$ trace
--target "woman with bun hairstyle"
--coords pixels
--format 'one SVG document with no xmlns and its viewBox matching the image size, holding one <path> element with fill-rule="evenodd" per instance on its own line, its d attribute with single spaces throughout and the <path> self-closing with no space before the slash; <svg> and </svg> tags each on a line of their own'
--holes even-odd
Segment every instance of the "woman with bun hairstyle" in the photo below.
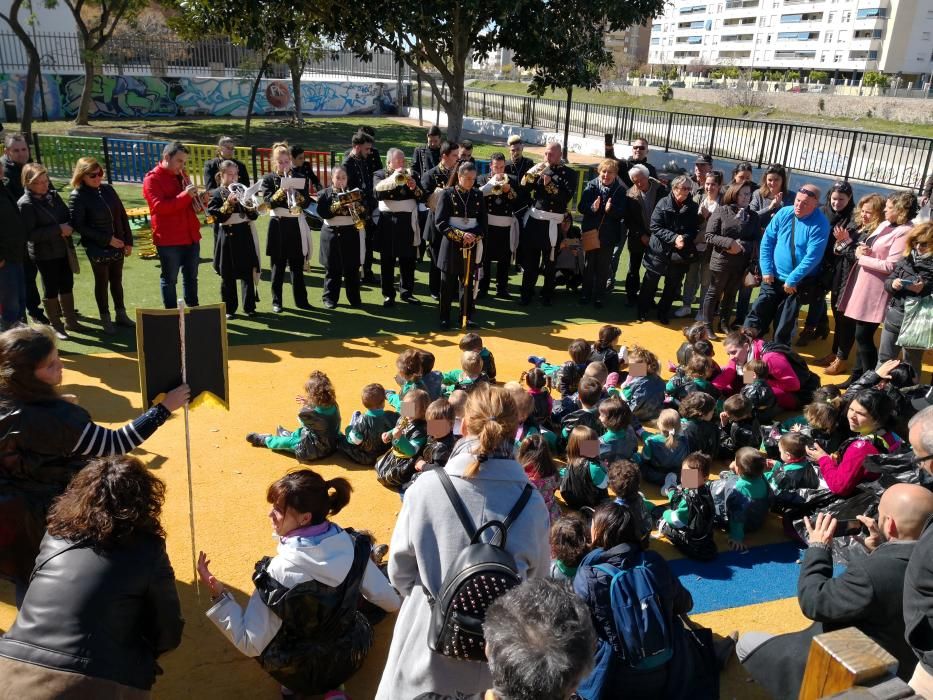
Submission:
<svg viewBox="0 0 933 700">
<path fill-rule="evenodd" d="M 434 470 L 420 476 L 406 492 L 390 544 L 389 579 L 403 599 L 376 698 L 380 700 L 409 700 L 426 692 L 448 695 L 480 693 L 493 686 L 487 664 L 452 658 L 430 650 L 427 644 L 432 616 L 432 600 L 436 600 L 456 557 L 470 544 L 470 537 L 457 515 L 442 482 L 441 472 L 445 473 L 477 529 L 491 520 L 505 521 L 529 482 L 522 465 L 512 457 L 518 418 L 513 396 L 504 388 L 482 386 L 469 394 L 462 423 L 463 438 L 457 443 L 444 470 Z M 521 580 L 548 576 L 550 566 L 549 515 L 542 496 L 535 489 L 509 528 L 504 547 L 513 556 Z M 496 530 L 490 527 L 483 539 L 487 541 Z"/>
<path fill-rule="evenodd" d="M 373 642 L 373 629 L 358 608 L 360 595 L 389 613 L 399 608 L 399 597 L 370 557 L 372 542 L 370 536 L 340 527 L 327 519 L 341 511 L 349 502 L 352 488 L 344 478 L 326 480 L 311 469 L 300 469 L 279 479 L 268 488 L 266 497 L 272 508 L 269 515 L 278 543 L 275 557 L 263 557 L 256 565 L 253 580 L 256 586 L 244 610 L 209 569 L 210 561 L 204 551 L 199 554 L 198 571 L 202 583 L 208 587 L 213 604 L 206 615 L 241 652 L 257 659 L 264 670 L 283 685 L 283 696 L 286 690 L 303 696 L 328 693 L 328 697 L 342 697 L 334 692 L 361 667 Z"/>
</svg>

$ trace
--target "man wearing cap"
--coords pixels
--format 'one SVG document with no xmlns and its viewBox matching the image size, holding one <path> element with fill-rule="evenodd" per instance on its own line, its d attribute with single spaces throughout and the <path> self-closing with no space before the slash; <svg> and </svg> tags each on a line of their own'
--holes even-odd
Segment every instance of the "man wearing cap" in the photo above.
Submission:
<svg viewBox="0 0 933 700">
<path fill-rule="evenodd" d="M 615 155 L 615 150 L 613 144 L 606 144 L 605 151 L 606 158 L 615 158 L 618 160 L 619 168 L 619 177 L 628 190 L 634 184 L 629 175 L 629 171 L 636 165 L 641 165 L 647 168 L 649 177 L 657 179 L 657 173 L 656 169 L 648 160 L 649 145 L 645 139 L 640 137 L 632 140 L 631 144 L 632 156 L 627 159 L 618 159 Z"/>
<path fill-rule="evenodd" d="M 820 190 L 815 184 L 807 183 L 798 190 L 792 207 L 784 207 L 775 214 L 765 231 L 761 242 L 759 262 L 762 274 L 762 285 L 756 302 L 746 319 L 746 329 L 755 337 L 762 335 L 775 323 L 774 341 L 790 345 L 796 328 L 801 304 L 798 294 L 798 286 L 813 283 L 812 276 L 818 273 L 829 236 L 829 222 L 820 209 Z"/>
<path fill-rule="evenodd" d="M 692 179 L 698 189 L 703 190 L 706 177 L 712 170 L 713 166 L 713 160 L 709 154 L 699 154 L 696 158 L 694 165 L 694 173 Z"/>
<path fill-rule="evenodd" d="M 905 639 L 912 649 L 919 662 L 909 682 L 913 690 L 921 697 L 933 698 L 933 517 L 926 522 L 925 528 L 913 551 L 907 568 L 903 593 L 903 605 L 905 628 Z M 925 405 L 909 422 L 909 441 L 919 467 L 933 475 L 933 400 L 933 396 L 913 402 L 916 408 Z"/>
</svg>

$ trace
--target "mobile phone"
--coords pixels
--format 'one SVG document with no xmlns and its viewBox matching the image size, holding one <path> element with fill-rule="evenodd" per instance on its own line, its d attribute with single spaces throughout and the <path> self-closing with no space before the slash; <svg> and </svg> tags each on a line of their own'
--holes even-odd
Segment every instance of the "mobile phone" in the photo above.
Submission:
<svg viewBox="0 0 933 700">
<path fill-rule="evenodd" d="M 857 520 L 848 520 L 838 521 L 836 527 L 833 537 L 852 536 L 862 533 L 863 526 L 861 522 Z"/>
</svg>

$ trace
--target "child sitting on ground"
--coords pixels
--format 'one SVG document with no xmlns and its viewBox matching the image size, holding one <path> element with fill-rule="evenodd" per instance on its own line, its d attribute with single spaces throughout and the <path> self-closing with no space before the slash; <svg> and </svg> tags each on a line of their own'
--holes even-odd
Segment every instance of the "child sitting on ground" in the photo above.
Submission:
<svg viewBox="0 0 933 700">
<path fill-rule="evenodd" d="M 555 497 L 555 491 L 558 486 L 558 472 L 552 458 L 550 449 L 544 437 L 540 434 L 533 434 L 525 437 L 520 444 L 517 455 L 517 460 L 522 466 L 532 485 L 537 489 L 544 499 L 552 523 L 560 517 L 561 511 Z"/>
<path fill-rule="evenodd" d="M 464 335 L 459 342 L 459 349 L 462 351 L 474 351 L 479 353 L 483 363 L 482 370 L 490 382 L 494 383 L 496 380 L 496 368 L 494 356 L 484 344 L 483 340 L 479 334 L 472 332 Z"/>
<path fill-rule="evenodd" d="M 432 352 L 418 349 L 418 352 L 421 357 L 422 380 L 425 390 L 429 393 L 429 398 L 433 401 L 441 397 L 443 392 L 443 373 L 434 369 L 436 360 L 435 356 Z"/>
<path fill-rule="evenodd" d="M 563 396 L 553 405 L 551 417 L 552 424 L 556 425 L 561 423 L 565 416 L 581 407 L 579 396 L 579 386 L 577 392 L 568 396 Z M 604 386 L 606 382 L 608 374 L 605 364 L 600 361 L 596 361 L 590 363 L 584 372 L 584 378 L 590 377 L 596 380 L 599 384 L 601 388 L 600 401 L 608 397 L 608 394 Z"/>
<path fill-rule="evenodd" d="M 701 391 L 707 393 L 715 399 L 719 399 L 721 393 L 712 384 L 710 380 L 714 372 L 715 366 L 711 359 L 695 352 L 690 358 L 682 372 L 675 374 L 667 383 L 665 389 L 668 399 L 666 403 L 675 408 L 679 408 L 680 402 L 688 395 L 694 392 Z"/>
<path fill-rule="evenodd" d="M 761 426 L 754 417 L 752 403 L 739 393 L 728 398 L 724 403 L 724 409 L 720 414 L 720 422 L 719 457 L 730 460 L 741 447 L 752 447 L 757 449 L 761 443 Z"/>
<path fill-rule="evenodd" d="M 602 391 L 602 387 L 597 380 L 591 377 L 585 377 L 580 381 L 578 394 L 580 406 L 581 407 L 565 415 L 561 421 L 561 437 L 563 441 L 567 441 L 571 432 L 576 426 L 582 425 L 587 426 L 594 430 L 598 437 L 604 429 L 599 420 L 598 408 Z"/>
<path fill-rule="evenodd" d="M 662 410 L 665 398 L 665 382 L 659 375 L 659 362 L 657 356 L 653 353 L 640 346 L 633 346 L 629 352 L 629 374 L 621 388 L 621 395 L 629 405 L 635 418 L 642 422 L 656 419 Z"/>
<path fill-rule="evenodd" d="M 305 394 L 296 396 L 296 401 L 301 407 L 297 416 L 302 426 L 291 432 L 279 425 L 275 435 L 250 433 L 245 437 L 252 446 L 291 452 L 301 463 L 324 458 L 336 452 L 341 420 L 333 385 L 327 376 L 322 372 L 314 370 L 305 385 Z"/>
<path fill-rule="evenodd" d="M 588 530 L 584 521 L 578 514 L 570 513 L 560 517 L 552 523 L 549 536 L 552 560 L 549 574 L 549 578 L 559 581 L 572 582 L 579 564 L 589 551 Z"/>
<path fill-rule="evenodd" d="M 764 441 L 764 446 L 769 458 L 776 460 L 780 458 L 778 442 L 782 435 L 792 432 L 798 433 L 813 443 L 819 445 L 829 453 L 835 452 L 846 437 L 848 425 L 840 426 L 841 413 L 834 403 L 827 403 L 820 401 L 814 401 L 804 407 L 803 414 L 773 425 Z"/>
<path fill-rule="evenodd" d="M 820 482 L 818 471 L 809 461 L 806 450 L 808 440 L 798 432 L 787 432 L 778 441 L 780 460 L 768 460 L 768 471 L 765 475 L 774 496 L 772 510 L 782 513 L 803 504 L 806 498 L 806 490 L 819 488 Z"/>
<path fill-rule="evenodd" d="M 628 459 L 618 459 L 609 464 L 607 471 L 608 483 L 616 497 L 616 502 L 627 506 L 638 523 L 643 535 L 642 540 L 645 549 L 648 545 L 650 534 L 653 528 L 653 522 L 650 514 L 655 506 L 645 499 L 644 495 L 640 492 L 640 473 L 638 465 Z"/>
<path fill-rule="evenodd" d="M 400 410 L 402 401 L 408 392 L 415 389 L 427 390 L 422 378 L 423 374 L 423 360 L 420 350 L 409 348 L 400 353 L 396 360 L 397 375 L 396 380 L 400 387 L 398 392 L 390 390 L 386 392 L 387 401 L 396 411 Z"/>
<path fill-rule="evenodd" d="M 386 451 L 386 446 L 382 439 L 382 434 L 394 428 L 398 419 L 398 413 L 385 410 L 386 393 L 382 385 L 374 383 L 365 385 L 361 393 L 361 398 L 365 411 L 354 413 L 350 423 L 347 427 L 344 435 L 339 438 L 337 446 L 339 451 L 358 464 L 373 466 Z"/>
<path fill-rule="evenodd" d="M 751 374 L 756 378 L 750 383 L 744 384 L 740 392 L 742 396 L 749 400 L 752 406 L 754 417 L 761 423 L 765 423 L 774 419 L 780 409 L 777 403 L 777 399 L 773 390 L 767 382 L 769 375 L 768 365 L 760 359 L 747 361 L 742 371 Z"/>
<path fill-rule="evenodd" d="M 443 376 L 443 383 L 447 394 L 451 393 L 456 390 L 461 390 L 469 394 L 478 386 L 488 384 L 490 380 L 483 371 L 483 363 L 479 353 L 475 351 L 462 351 L 461 356 L 461 369 L 447 372 Z"/>
<path fill-rule="evenodd" d="M 462 427 L 465 414 L 465 408 L 468 397 L 466 392 L 461 390 L 455 390 L 446 398 L 453 409 L 454 414 L 453 435 L 458 439 L 463 436 L 463 429 Z"/>
<path fill-rule="evenodd" d="M 568 396 L 577 391 L 578 385 L 588 364 L 591 350 L 589 345 L 584 339 L 575 339 L 568 347 L 568 352 L 570 359 L 561 365 L 548 364 L 545 358 L 537 356 L 529 356 L 528 361 L 546 373 L 557 386 L 561 396 Z"/>
<path fill-rule="evenodd" d="M 710 489 L 716 509 L 717 524 L 727 529 L 729 545 L 733 551 L 747 551 L 745 535 L 758 529 L 763 525 L 769 509 L 770 489 L 764 475 L 767 466 L 765 456 L 755 448 L 746 447 L 738 450 L 728 472 L 722 472 L 719 480 L 712 483 Z"/>
<path fill-rule="evenodd" d="M 516 454 L 523 439 L 531 435 L 542 435 L 547 442 L 549 448 L 553 451 L 557 446 L 557 437 L 552 431 L 539 427 L 532 415 L 534 404 L 532 397 L 518 382 L 508 382 L 503 386 L 511 395 L 515 404 L 519 423 L 515 438 L 515 444 Z"/>
<path fill-rule="evenodd" d="M 616 348 L 616 342 L 621 335 L 622 331 L 619 327 L 607 324 L 602 326 L 598 332 L 598 337 L 591 347 L 590 362 L 600 361 L 605 364 L 608 373 L 618 373 L 620 370 L 620 360 L 618 352 Z"/>
<path fill-rule="evenodd" d="M 608 477 L 598 458 L 598 435 L 596 431 L 584 425 L 579 425 L 570 432 L 566 450 L 567 466 L 560 470 L 560 493 L 567 506 L 574 509 L 586 507 L 592 508 L 608 498 Z"/>
<path fill-rule="evenodd" d="M 430 403 L 425 411 L 426 429 L 428 438 L 421 457 L 415 462 L 415 471 L 422 472 L 437 468 L 442 468 L 446 465 L 457 439 L 453 436 L 454 410 L 447 399 L 441 398 Z"/>
<path fill-rule="evenodd" d="M 632 415 L 630 407 L 620 397 L 614 396 L 600 402 L 598 410 L 599 420 L 605 430 L 600 439 L 600 460 L 606 466 L 617 459 L 631 460 L 638 450 L 638 436 L 631 425 Z"/>
<path fill-rule="evenodd" d="M 698 451 L 712 456 L 718 454 L 719 444 L 719 426 L 713 422 L 716 410 L 716 402 L 714 398 L 704 392 L 694 392 L 685 397 L 680 405 L 680 414 L 682 418 L 682 433 L 686 440 L 690 452 Z"/>
<path fill-rule="evenodd" d="M 678 478 L 683 461 L 690 451 L 686 439 L 681 432 L 682 426 L 680 414 L 675 409 L 664 409 L 657 420 L 658 433 L 646 436 L 641 454 L 637 458 L 645 481 L 657 485 L 663 484 L 668 474 L 676 474 Z"/>
<path fill-rule="evenodd" d="M 676 356 L 677 362 L 680 367 L 685 367 L 694 352 L 694 345 L 701 340 L 710 341 L 710 327 L 704 322 L 698 321 L 688 326 L 683 328 L 682 332 L 685 337 L 685 341 L 681 344 L 676 352 Z"/>
<path fill-rule="evenodd" d="M 687 479 L 688 484 L 676 485 L 668 491 L 669 507 L 663 512 L 659 525 L 659 533 L 667 537 L 676 548 L 690 558 L 702 561 L 714 560 L 718 552 L 714 537 L 715 508 L 708 481 L 712 463 L 711 456 L 698 452 L 693 452 L 684 459 L 680 474 L 691 474 L 695 480 Z"/>
<path fill-rule="evenodd" d="M 402 415 L 394 429 L 383 434 L 382 439 L 385 444 L 391 443 L 392 447 L 376 464 L 375 468 L 379 483 L 392 490 L 403 491 L 408 485 L 416 471 L 415 466 L 427 442 L 428 437 L 425 417 L 429 399 L 427 392 L 422 389 L 411 389 L 406 393 L 402 406 Z"/>
<path fill-rule="evenodd" d="M 532 420 L 542 429 L 551 425 L 550 420 L 553 407 L 553 400 L 551 396 L 548 377 L 540 368 L 534 368 L 522 374 L 523 380 L 528 388 L 527 390 L 533 401 Z"/>
</svg>

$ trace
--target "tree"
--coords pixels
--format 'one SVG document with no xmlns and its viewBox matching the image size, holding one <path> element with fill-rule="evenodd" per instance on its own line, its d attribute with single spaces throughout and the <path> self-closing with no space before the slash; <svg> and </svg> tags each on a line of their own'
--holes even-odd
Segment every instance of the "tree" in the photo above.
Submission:
<svg viewBox="0 0 933 700">
<path fill-rule="evenodd" d="M 85 78 L 78 113 L 74 123 L 87 126 L 94 81 L 95 68 L 100 59 L 100 52 L 113 35 L 118 25 L 123 21 L 131 21 L 148 4 L 147 0 L 63 0 L 74 18 L 81 41 L 82 57 L 85 70 Z M 54 4 L 55 0 L 48 1 L 50 6 Z"/>
<path fill-rule="evenodd" d="M 12 0 L 10 7 L 6 14 L 0 12 L 0 16 L 10 27 L 22 44 L 28 59 L 28 64 L 23 101 L 23 113 L 21 121 L 21 130 L 28 135 L 31 131 L 34 107 L 36 86 L 40 75 L 40 56 L 37 48 L 25 28 L 23 23 L 31 25 L 35 19 L 29 0 Z M 49 7 L 49 0 L 45 0 L 45 4 Z"/>
<path fill-rule="evenodd" d="M 815 71 L 810 71 L 809 76 L 810 81 L 814 83 L 825 83 L 829 76 L 827 72 L 818 70 L 813 70 Z"/>
<path fill-rule="evenodd" d="M 877 87 L 883 89 L 889 87 L 889 78 L 882 73 L 875 71 L 868 71 L 864 73 L 862 80 L 863 85 L 870 88 Z"/>
<path fill-rule="evenodd" d="M 661 99 L 663 103 L 673 99 L 673 89 L 668 82 L 663 82 L 658 88 L 658 95 Z"/>
</svg>

